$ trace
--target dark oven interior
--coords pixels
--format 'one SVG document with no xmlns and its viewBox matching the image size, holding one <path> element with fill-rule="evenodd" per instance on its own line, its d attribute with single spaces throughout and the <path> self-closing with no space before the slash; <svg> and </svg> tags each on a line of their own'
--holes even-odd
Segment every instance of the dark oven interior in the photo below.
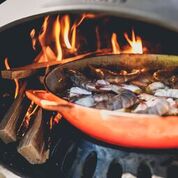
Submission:
<svg viewBox="0 0 178 178">
<path fill-rule="evenodd" d="M 51 60 L 59 60 L 78 56 L 89 53 L 89 56 L 94 56 L 111 54 L 130 53 L 131 44 L 128 41 L 141 40 L 144 54 L 178 54 L 178 33 L 169 30 L 158 26 L 131 19 L 94 13 L 70 13 L 68 14 L 54 14 L 44 17 L 38 17 L 0 32 L 0 64 L 1 70 L 5 70 L 5 61 L 8 59 L 9 68 L 22 67 L 36 62 L 47 62 L 45 61 L 40 61 L 38 57 L 41 52 L 44 60 L 44 52 L 48 46 L 50 50 L 46 52 L 47 58 L 52 55 Z M 28 120 L 29 123 L 21 127 L 22 129 L 18 133 L 16 142 L 5 144 L 1 141 L 0 162 L 20 175 L 27 177 L 57 177 L 88 178 L 93 176 L 97 178 L 101 178 L 102 171 L 102 178 L 109 178 L 120 177 L 124 174 L 128 173 L 143 178 L 151 178 L 152 175 L 163 176 L 167 175 L 169 178 L 173 178 L 175 174 L 178 175 L 177 160 L 178 155 L 177 150 L 166 150 L 162 151 L 146 150 L 139 150 L 116 147 L 96 141 L 95 139 L 90 138 L 71 126 L 63 120 L 61 121 L 50 123 L 50 118 L 57 113 L 49 112 L 42 110 L 45 123 L 45 129 L 47 130 L 43 135 L 50 150 L 49 159 L 44 163 L 40 165 L 32 165 L 17 153 L 17 148 L 27 132 L 32 128 L 36 115 Z M 1 87 L 0 94 L 0 108 L 2 112 L 0 114 L 2 123 L 14 101 L 15 85 L 14 80 L 9 80 L 0 78 Z M 45 72 L 23 79 L 18 80 L 22 89 L 22 83 L 29 81 L 27 89 L 44 89 L 41 79 L 45 74 Z M 26 112 L 20 112 L 19 117 L 18 126 L 24 123 L 24 117 L 28 109 L 29 101 L 26 99 L 23 104 Z M 68 40 L 63 39 L 66 33 Z M 64 30 L 65 26 L 69 30 Z M 55 35 L 58 36 L 55 40 Z M 15 130 L 18 130 L 17 125 Z"/>
<path fill-rule="evenodd" d="M 54 31 L 58 15 L 59 17 L 58 21 L 61 23 L 61 31 L 64 35 L 62 27 L 65 23 L 69 22 L 70 26 L 68 32 L 68 38 L 71 42 L 75 24 L 77 26 L 76 31 L 76 36 L 75 47 L 77 48 L 77 52 L 70 52 L 66 51 L 67 46 L 61 36 L 58 40 L 61 44 L 61 47 L 63 51 L 63 58 L 65 58 L 82 54 L 89 52 L 94 52 L 101 49 L 101 55 L 113 52 L 111 39 L 113 34 L 115 32 L 117 41 L 121 49 L 121 53 L 130 52 L 125 49 L 129 45 L 124 34 L 127 34 L 129 39 L 132 39 L 132 29 L 134 32 L 135 36 L 141 37 L 142 40 L 143 50 L 144 53 L 163 54 L 177 54 L 177 48 L 178 46 L 177 41 L 178 35 L 177 33 L 161 27 L 143 22 L 125 18 L 121 18 L 114 16 L 109 16 L 102 14 L 95 14 L 85 13 L 79 14 L 77 13 L 73 14 L 58 14 L 50 15 L 48 19 L 46 17 L 46 22 L 44 17 L 40 17 L 28 21 L 5 30 L 0 32 L 0 37 L 1 41 L 0 45 L 1 53 L 1 59 L 8 57 L 10 63 L 12 67 L 17 67 L 22 66 L 33 63 L 35 58 L 39 53 L 41 49 L 41 45 L 39 42 L 39 37 L 43 32 L 45 28 L 45 36 L 43 40 L 44 46 L 50 46 L 53 51 L 57 56 L 57 50 L 55 46 Z M 32 47 L 32 40 L 30 35 L 34 29 L 35 31 L 33 39 L 36 39 L 35 51 Z M 1 60 L 1 63 L 2 69 L 5 61 Z M 46 23 L 46 27 L 41 27 Z"/>
</svg>

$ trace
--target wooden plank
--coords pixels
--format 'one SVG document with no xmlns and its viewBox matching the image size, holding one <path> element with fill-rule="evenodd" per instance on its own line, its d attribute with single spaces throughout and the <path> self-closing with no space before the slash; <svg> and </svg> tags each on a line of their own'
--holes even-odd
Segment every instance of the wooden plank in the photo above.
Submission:
<svg viewBox="0 0 178 178">
<path fill-rule="evenodd" d="M 49 149 L 47 148 L 45 136 L 47 129 L 45 129 L 45 123 L 43 119 L 42 109 L 40 108 L 37 113 L 32 126 L 27 132 L 26 134 L 20 142 L 18 147 L 17 149 L 20 154 L 28 161 L 32 164 L 40 164 L 45 163 L 49 156 Z"/>
<path fill-rule="evenodd" d="M 1 73 L 1 77 L 5 79 L 12 79 L 12 80 L 16 79 L 20 79 L 29 77 L 35 74 L 40 73 L 42 76 L 45 72 L 46 68 L 57 65 L 65 64 L 65 63 L 74 61 L 88 56 L 92 54 L 90 53 L 85 53 L 87 54 L 82 54 L 75 57 L 68 58 L 61 61 L 52 61 L 40 63 L 35 63 L 21 67 L 17 68 L 12 68 L 8 70 L 2 70 Z"/>
<path fill-rule="evenodd" d="M 20 120 L 19 118 L 20 116 L 24 111 L 24 103 L 25 97 L 26 83 L 24 83 L 21 88 L 17 97 L 14 101 L 12 105 L 10 107 L 8 111 L 2 120 L 0 124 L 0 138 L 6 143 L 12 142 L 17 140 L 16 133 L 16 129 L 18 124 Z"/>
</svg>

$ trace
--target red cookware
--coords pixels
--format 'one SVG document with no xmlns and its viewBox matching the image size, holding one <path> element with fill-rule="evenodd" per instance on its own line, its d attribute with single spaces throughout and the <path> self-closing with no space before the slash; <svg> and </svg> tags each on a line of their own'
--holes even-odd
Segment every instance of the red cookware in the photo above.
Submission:
<svg viewBox="0 0 178 178">
<path fill-rule="evenodd" d="M 56 111 L 62 114 L 64 118 L 77 128 L 94 138 L 115 145 L 136 148 L 150 148 L 157 149 L 178 148 L 178 116 L 167 116 L 163 117 L 154 115 L 127 113 L 89 108 L 68 102 L 60 97 L 60 92 L 65 90 L 67 85 L 67 81 L 65 78 L 65 73 L 63 69 L 67 68 L 79 70 L 89 64 L 93 64 L 103 66 L 114 65 L 125 66 L 133 68 L 147 69 L 152 68 L 178 68 L 178 61 L 176 56 L 169 57 L 158 55 L 114 55 L 112 56 L 108 56 L 88 58 L 66 63 L 57 67 L 47 74 L 45 81 L 45 86 L 48 91 L 38 90 L 30 90 L 26 92 L 26 96 L 45 109 Z"/>
</svg>

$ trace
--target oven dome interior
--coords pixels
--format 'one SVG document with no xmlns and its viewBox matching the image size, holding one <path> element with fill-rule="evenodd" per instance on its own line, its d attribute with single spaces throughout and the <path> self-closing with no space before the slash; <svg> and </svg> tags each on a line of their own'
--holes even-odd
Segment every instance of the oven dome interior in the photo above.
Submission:
<svg viewBox="0 0 178 178">
<path fill-rule="evenodd" d="M 178 54 L 178 33 L 169 30 L 161 27 L 140 21 L 130 19 L 126 18 L 120 18 L 116 16 L 112 16 L 103 14 L 99 14 L 95 13 L 93 18 L 87 18 L 83 20 L 83 21 L 77 29 L 77 33 L 76 37 L 78 41 L 77 40 L 77 45 L 80 46 L 78 54 L 86 53 L 87 52 L 96 50 L 97 46 L 96 47 L 97 41 L 96 33 L 99 33 L 100 43 L 100 49 L 111 49 L 111 35 L 116 32 L 117 36 L 117 40 L 121 46 L 127 43 L 124 37 L 124 33 L 127 33 L 129 37 L 134 29 L 135 35 L 141 36 L 143 43 L 143 47 L 147 47 L 147 51 L 144 53 L 167 54 Z M 16 67 L 23 66 L 28 64 L 33 63 L 33 60 L 38 54 L 41 49 L 38 45 L 36 50 L 33 50 L 30 36 L 30 32 L 34 29 L 36 30 L 36 34 L 40 34 L 42 30 L 41 30 L 44 19 L 44 16 L 42 16 L 14 26 L 5 30 L 0 33 L 0 47 L 1 51 L 0 56 L 1 61 L 0 63 L 3 69 L 4 63 L 3 59 L 7 56 L 12 67 Z M 71 25 L 78 19 L 80 18 L 82 13 L 67 13 L 70 19 Z M 66 13 L 61 14 L 57 13 L 49 16 L 52 22 L 59 15 L 61 19 Z M 98 29 L 98 32 L 95 31 Z"/>
</svg>

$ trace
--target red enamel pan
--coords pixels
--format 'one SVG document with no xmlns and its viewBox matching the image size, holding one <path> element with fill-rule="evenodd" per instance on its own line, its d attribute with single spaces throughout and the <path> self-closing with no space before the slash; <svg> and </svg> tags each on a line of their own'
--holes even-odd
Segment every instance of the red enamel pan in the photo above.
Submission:
<svg viewBox="0 0 178 178">
<path fill-rule="evenodd" d="M 38 90 L 30 90 L 26 92 L 27 97 L 43 108 L 49 110 L 57 111 L 63 115 L 65 119 L 77 128 L 92 137 L 110 144 L 132 148 L 161 149 L 178 148 L 178 116 L 170 116 L 162 117 L 154 115 L 137 114 L 117 112 L 118 111 L 111 111 L 89 108 L 68 102 L 60 97 L 60 93 L 66 89 L 67 83 L 65 79 L 65 74 L 63 69 L 66 68 L 79 70 L 89 64 L 101 65 L 102 66 L 115 65 L 126 66 L 134 68 L 165 68 L 178 68 L 178 61 L 176 56 L 148 55 L 114 55 L 110 56 L 88 58 L 66 63 L 55 68 L 45 77 L 45 85 L 48 91 Z"/>
</svg>

